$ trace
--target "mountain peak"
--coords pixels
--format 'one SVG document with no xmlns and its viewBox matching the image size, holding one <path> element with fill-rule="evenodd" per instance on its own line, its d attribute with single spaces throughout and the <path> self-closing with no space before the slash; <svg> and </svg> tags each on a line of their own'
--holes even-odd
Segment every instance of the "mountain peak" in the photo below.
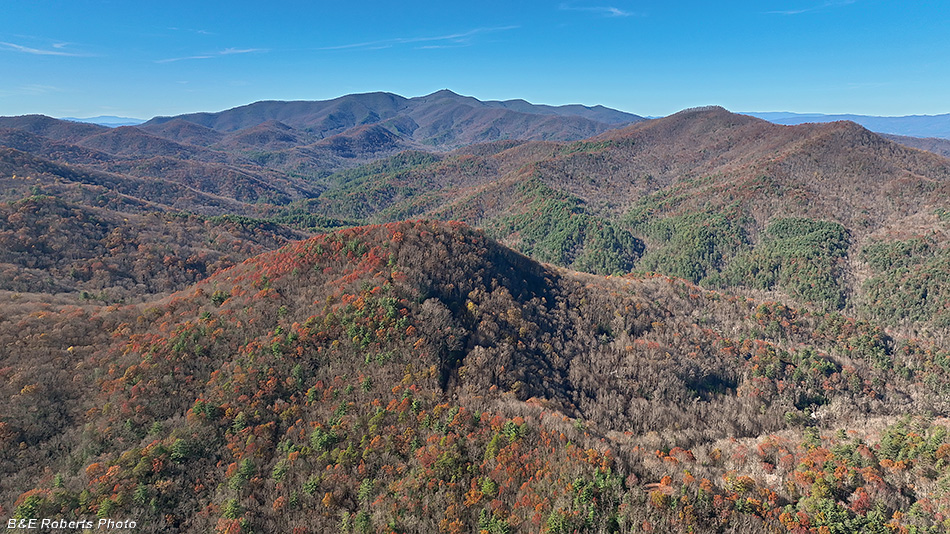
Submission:
<svg viewBox="0 0 950 534">
<path fill-rule="evenodd" d="M 707 105 L 703 106 L 700 106 L 689 108 L 684 109 L 674 114 L 675 115 L 684 115 L 700 113 L 716 112 L 725 113 L 731 113 L 725 108 L 721 106 L 717 105 Z"/>
<path fill-rule="evenodd" d="M 442 89 L 440 90 L 428 95 L 424 95 L 427 97 L 445 98 L 456 97 L 462 96 L 448 89 Z"/>
</svg>

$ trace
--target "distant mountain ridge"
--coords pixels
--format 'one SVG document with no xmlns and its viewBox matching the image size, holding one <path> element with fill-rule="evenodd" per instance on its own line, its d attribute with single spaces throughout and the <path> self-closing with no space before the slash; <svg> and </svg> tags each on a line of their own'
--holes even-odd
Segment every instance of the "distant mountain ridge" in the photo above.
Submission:
<svg viewBox="0 0 950 534">
<path fill-rule="evenodd" d="M 195 113 L 171 117 L 156 117 L 142 124 L 120 126 L 118 122 L 56 119 L 40 115 L 0 117 L 0 145 L 30 151 L 45 143 L 45 153 L 63 162 L 90 164 L 88 148 L 126 161 L 147 158 L 174 158 L 158 167 L 176 166 L 185 174 L 196 175 L 198 163 L 242 167 L 242 172 L 260 177 L 274 171 L 301 178 L 320 180 L 335 171 L 352 167 L 407 150 L 449 151 L 477 143 L 505 140 L 532 141 L 576 141 L 645 119 L 601 106 L 568 105 L 564 106 L 533 105 L 523 100 L 483 101 L 444 90 L 412 99 L 383 92 L 348 95 L 325 101 L 262 101 L 215 113 Z M 157 166 L 154 161 L 137 167 L 136 172 Z M 44 138 L 26 140 L 24 133 Z"/>
<path fill-rule="evenodd" d="M 946 157 L 950 157 L 950 139 L 939 138 L 935 137 L 928 137 L 924 138 L 918 137 L 903 136 L 894 134 L 882 134 L 883 137 L 909 147 L 927 151 Z"/>
<path fill-rule="evenodd" d="M 744 114 L 767 120 L 776 124 L 789 125 L 796 125 L 806 123 L 816 123 L 833 122 L 845 120 L 855 122 L 874 132 L 896 135 L 923 138 L 937 138 L 950 139 L 950 114 L 898 116 L 873 116 L 849 114 L 831 114 L 776 112 L 741 112 Z"/>
<path fill-rule="evenodd" d="M 639 116 L 599 106 L 590 107 L 578 105 L 558 106 L 537 105 L 521 100 L 497 101 L 480 101 L 445 89 L 425 96 L 410 98 L 383 92 L 347 95 L 327 101 L 262 101 L 215 113 L 197 113 L 151 119 L 141 127 L 148 131 L 156 131 L 159 126 L 174 120 L 186 121 L 223 133 L 228 133 L 256 126 L 269 121 L 278 121 L 287 126 L 307 132 L 317 140 L 344 132 L 349 128 L 378 123 L 406 138 L 432 148 L 453 148 L 469 143 L 505 139 L 544 140 L 574 140 L 598 134 L 617 126 L 645 120 Z"/>
<path fill-rule="evenodd" d="M 476 226 L 485 226 L 485 220 L 519 205 L 524 200 L 518 192 L 530 180 L 578 199 L 589 212 L 615 218 L 663 191 L 675 190 L 679 193 L 650 211 L 676 213 L 700 208 L 719 198 L 724 204 L 739 203 L 762 225 L 776 215 L 834 219 L 861 235 L 887 225 L 890 217 L 901 218 L 930 202 L 938 202 L 950 176 L 950 161 L 935 155 L 905 148 L 853 123 L 816 124 L 785 128 L 719 108 L 701 108 L 638 123 L 572 144 L 534 143 L 481 145 L 454 152 L 421 165 L 406 157 L 383 163 L 340 174 L 343 187 L 333 185 L 319 200 L 327 200 L 328 215 L 352 218 L 371 214 L 367 221 L 385 222 L 390 213 L 462 220 Z M 933 191 L 934 197 L 927 203 L 911 191 Z M 790 203 L 787 196 L 793 191 L 800 199 Z M 349 207 L 344 210 L 337 201 L 345 197 Z M 444 201 L 433 200 L 445 190 Z M 903 188 L 902 195 L 890 194 Z"/>
<path fill-rule="evenodd" d="M 133 126 L 146 122 L 146 120 L 136 118 L 113 116 L 97 116 L 86 118 L 64 117 L 61 120 L 99 125 L 108 127 Z"/>
</svg>

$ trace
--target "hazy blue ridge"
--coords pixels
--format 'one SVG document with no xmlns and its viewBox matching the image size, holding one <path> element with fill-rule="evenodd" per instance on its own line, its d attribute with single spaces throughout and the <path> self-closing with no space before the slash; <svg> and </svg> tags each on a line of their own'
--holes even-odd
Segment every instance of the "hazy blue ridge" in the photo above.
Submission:
<svg viewBox="0 0 950 534">
<path fill-rule="evenodd" d="M 745 114 L 766 120 L 776 124 L 791 125 L 814 122 L 852 121 L 874 132 L 915 137 L 932 137 L 950 139 L 950 113 L 937 115 L 917 115 L 890 117 L 844 114 L 830 114 L 778 112 L 741 112 Z"/>
<path fill-rule="evenodd" d="M 93 124 L 110 127 L 129 126 L 134 126 L 146 122 L 146 119 L 112 116 L 97 116 L 86 118 L 62 117 L 61 120 L 84 123 Z"/>
</svg>

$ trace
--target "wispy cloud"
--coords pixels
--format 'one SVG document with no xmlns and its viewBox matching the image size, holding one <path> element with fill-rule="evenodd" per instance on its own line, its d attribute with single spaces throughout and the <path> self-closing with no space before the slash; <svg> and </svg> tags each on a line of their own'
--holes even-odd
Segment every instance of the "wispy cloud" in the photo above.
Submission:
<svg viewBox="0 0 950 534">
<path fill-rule="evenodd" d="M 584 6 L 574 5 L 567 3 L 561 3 L 558 7 L 559 10 L 566 11 L 579 11 L 592 13 L 607 17 L 628 17 L 642 14 L 624 10 L 613 6 Z"/>
<path fill-rule="evenodd" d="M 190 60 L 196 60 L 211 59 L 231 55 L 254 53 L 260 53 L 267 52 L 269 49 L 255 48 L 245 48 L 241 49 L 237 48 L 226 48 L 226 49 L 214 52 L 198 54 L 196 55 L 170 58 L 155 60 L 155 63 L 169 63 Z"/>
<path fill-rule="evenodd" d="M 171 58 L 162 59 L 153 61 L 156 63 L 171 63 L 181 61 L 191 60 L 208 59 L 215 57 L 214 55 L 195 55 L 191 56 L 187 56 Z"/>
<path fill-rule="evenodd" d="M 64 89 L 54 86 L 38 84 L 27 84 L 3 90 L 0 90 L 0 96 L 4 97 L 15 96 L 22 96 L 43 95 L 53 93 L 65 92 Z"/>
<path fill-rule="evenodd" d="M 83 54 L 75 53 L 63 50 L 69 43 L 57 43 L 52 45 L 54 49 L 39 49 L 8 42 L 0 42 L 0 47 L 9 51 L 38 55 L 59 56 L 80 57 L 85 55 Z"/>
<path fill-rule="evenodd" d="M 322 47 L 317 50 L 333 50 L 362 49 L 371 50 L 388 48 L 399 45 L 419 43 L 451 43 L 457 46 L 470 44 L 477 35 L 513 30 L 519 28 L 518 25 L 484 28 L 478 28 L 462 32 L 437 36 L 403 37 L 380 40 Z M 434 48 L 440 46 L 436 44 L 418 48 Z"/>
<path fill-rule="evenodd" d="M 840 7 L 853 4 L 860 0 L 828 0 L 819 4 L 807 7 L 797 9 L 781 10 L 768 11 L 767 14 L 792 15 L 796 15 L 801 14 L 825 10 L 831 8 Z"/>
<path fill-rule="evenodd" d="M 179 31 L 193 33 L 201 35 L 215 35 L 214 33 L 206 30 L 200 29 L 183 28 L 175 27 L 169 27 L 168 30 L 175 31 Z"/>
<path fill-rule="evenodd" d="M 46 94 L 53 93 L 61 92 L 65 91 L 61 88 L 54 86 L 38 84 L 28 84 L 20 87 L 21 91 L 26 94 Z"/>
<path fill-rule="evenodd" d="M 258 52 L 265 52 L 267 49 L 251 48 L 246 48 L 242 49 L 234 48 L 228 48 L 218 52 L 218 55 L 230 55 L 251 53 Z"/>
<path fill-rule="evenodd" d="M 460 44 L 432 45 L 417 46 L 413 49 L 420 50 L 446 49 L 469 47 L 471 43 L 462 43 Z"/>
</svg>

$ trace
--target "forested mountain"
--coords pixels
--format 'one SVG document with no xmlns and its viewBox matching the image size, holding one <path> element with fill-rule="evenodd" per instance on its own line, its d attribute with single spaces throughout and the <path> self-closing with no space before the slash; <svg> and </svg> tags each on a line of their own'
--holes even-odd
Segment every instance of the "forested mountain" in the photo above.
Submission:
<svg viewBox="0 0 950 534">
<path fill-rule="evenodd" d="M 336 170 L 351 167 L 411 148 L 442 151 L 474 143 L 505 139 L 536 140 L 577 140 L 644 119 L 638 116 L 602 107 L 534 105 L 521 100 L 484 102 L 445 90 L 421 97 L 407 98 L 388 93 L 353 94 L 327 101 L 260 102 L 216 113 L 200 113 L 169 117 L 157 117 L 141 125 L 112 128 L 39 116 L 0 117 L 0 144 L 28 151 L 25 144 L 46 143 L 45 151 L 54 150 L 58 160 L 70 163 L 93 164 L 84 148 L 118 159 L 138 162 L 151 157 L 242 168 L 244 172 L 275 179 L 268 171 L 316 180 Z M 165 178 L 165 174 L 155 173 L 155 178 Z"/>
<path fill-rule="evenodd" d="M 945 157 L 950 157 L 950 139 L 946 139 L 933 137 L 912 137 L 889 134 L 883 134 L 884 137 L 910 147 L 929 151 Z"/>
<path fill-rule="evenodd" d="M 17 300 L 4 307 L 4 346 L 32 350 L 34 366 L 25 370 L 7 353 L 2 445 L 6 514 L 16 517 L 135 517 L 144 532 L 252 531 L 345 532 L 525 531 L 566 532 L 710 531 L 757 532 L 828 527 L 847 533 L 939 525 L 945 511 L 946 431 L 934 419 L 903 415 L 946 412 L 946 352 L 922 340 L 895 340 L 871 323 L 713 292 L 667 277 L 601 278 L 544 267 L 459 224 L 419 222 L 357 228 L 305 240 L 223 271 L 169 299 L 137 306 L 106 309 L 46 304 L 30 315 Z M 90 379 L 70 380 L 74 368 Z"/>
<path fill-rule="evenodd" d="M 409 132 L 418 141 L 438 146 L 444 144 L 435 138 L 465 140 L 481 136 L 487 141 L 503 138 L 526 138 L 518 132 L 531 131 L 535 135 L 563 139 L 559 134 L 575 130 L 585 137 L 591 135 L 590 130 L 605 130 L 611 125 L 619 125 L 644 120 L 638 116 L 602 107 L 534 105 L 522 100 L 500 101 L 483 101 L 459 95 L 448 90 L 442 90 L 425 96 L 408 98 L 389 93 L 372 93 L 348 95 L 328 101 L 299 101 L 293 102 L 273 101 L 259 102 L 221 112 L 189 114 L 172 117 L 156 117 L 142 126 L 147 130 L 171 120 L 182 120 L 223 132 L 239 131 L 274 119 L 294 128 L 307 131 L 320 139 L 359 125 L 383 123 Z M 413 131 L 421 128 L 425 135 L 419 136 Z"/>
<path fill-rule="evenodd" d="M 478 145 L 441 156 L 402 156 L 331 176 L 326 205 L 342 214 L 349 208 L 331 199 L 353 189 L 366 196 L 372 195 L 387 207 L 401 203 L 390 198 L 395 191 L 416 197 L 429 192 L 446 196 L 439 209 L 460 199 L 459 191 L 471 190 L 485 196 L 528 177 L 582 200 L 589 209 L 604 214 L 623 214 L 643 203 L 644 197 L 662 192 L 676 197 L 663 205 L 665 211 L 696 209 L 707 203 L 742 205 L 761 225 L 776 213 L 833 218 L 862 232 L 882 227 L 889 220 L 918 210 L 921 198 L 937 204 L 943 201 L 941 195 L 922 196 L 926 193 L 945 193 L 950 164 L 946 159 L 892 143 L 851 123 L 783 127 L 717 109 L 686 112 L 630 126 L 601 136 L 572 143 L 498 143 Z M 355 202 L 366 215 L 374 215 L 370 202 Z M 458 203 L 477 202 L 477 196 Z"/>
<path fill-rule="evenodd" d="M 155 211 L 132 213 L 115 209 L 89 207 L 48 195 L 34 195 L 15 202 L 0 204 L 0 288 L 13 291 L 47 293 L 77 293 L 83 299 L 93 298 L 109 302 L 131 299 L 139 300 L 149 295 L 166 292 L 203 279 L 218 270 L 302 236 L 299 232 L 279 225 L 244 221 L 235 217 L 204 217 Z"/>
<path fill-rule="evenodd" d="M 950 159 L 896 143 L 849 122 L 784 126 L 714 108 L 697 108 L 647 122 L 604 108 L 534 106 L 521 101 L 483 102 L 442 91 L 412 100 L 381 92 L 321 102 L 262 102 L 223 112 L 182 116 L 113 129 L 34 116 L 0 118 L 0 456 L 0 515 L 7 517 L 134 518 L 142 532 L 906 532 L 945 532 L 950 510 L 950 396 Z"/>
<path fill-rule="evenodd" d="M 660 119 L 639 122 L 575 142 L 534 141 L 522 130 L 523 138 L 471 144 L 449 152 L 420 151 L 410 132 L 434 128 L 450 138 L 454 122 L 431 118 L 454 116 L 460 107 L 484 117 L 512 111 L 544 121 L 574 117 L 575 108 L 526 107 L 522 102 L 483 103 L 445 91 L 411 100 L 387 94 L 354 95 L 327 102 L 258 103 L 224 112 L 152 121 L 144 126 L 111 129 L 32 116 L 0 119 L 0 141 L 20 152 L 5 152 L 7 174 L 30 178 L 37 173 L 57 178 L 37 181 L 38 192 L 66 195 L 72 202 L 89 195 L 76 193 L 76 184 L 102 186 L 129 202 L 210 216 L 250 216 L 260 224 L 288 224 L 309 233 L 345 225 L 388 222 L 421 216 L 465 221 L 538 260 L 601 274 L 654 270 L 715 288 L 741 287 L 780 292 L 797 303 L 849 311 L 896 325 L 919 319 L 944 324 L 943 288 L 933 279 L 946 255 L 946 217 L 950 163 L 944 158 L 897 144 L 849 122 L 780 126 L 718 108 L 698 108 Z M 898 277 L 872 256 L 898 254 L 905 250 L 922 251 Z M 880 293 L 868 281 L 892 287 L 915 287 L 908 311 L 899 311 L 892 288 Z M 314 140 L 335 130 L 300 129 L 345 114 L 341 132 Z M 607 120 L 623 118 L 606 110 L 579 108 Z M 24 196 L 24 187 L 12 187 L 11 201 Z"/>
<path fill-rule="evenodd" d="M 942 282 L 933 282 L 932 273 L 947 255 L 946 209 L 950 208 L 950 160 L 893 143 L 852 123 L 784 127 L 716 108 L 687 111 L 573 143 L 497 143 L 475 146 L 444 155 L 405 153 L 384 161 L 334 174 L 322 196 L 295 207 L 334 217 L 373 223 L 419 216 L 461 220 L 485 228 L 491 235 L 538 259 L 591 272 L 607 274 L 637 270 L 659 271 L 711 287 L 742 287 L 779 291 L 798 302 L 873 315 L 890 323 L 907 317 L 879 299 L 894 291 L 879 292 L 873 284 L 912 285 L 919 292 L 907 304 L 909 314 L 944 322 Z M 899 280 L 872 256 L 905 250 L 922 250 Z M 913 239 L 924 239 L 923 249 L 907 243 Z"/>
</svg>

